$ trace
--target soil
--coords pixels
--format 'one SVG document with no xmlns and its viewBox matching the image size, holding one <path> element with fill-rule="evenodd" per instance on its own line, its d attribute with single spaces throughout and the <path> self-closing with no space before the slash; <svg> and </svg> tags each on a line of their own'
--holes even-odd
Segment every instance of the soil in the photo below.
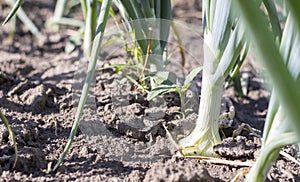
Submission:
<svg viewBox="0 0 300 182">
<path fill-rule="evenodd" d="M 180 111 L 180 102 L 178 94 L 170 93 L 150 101 L 146 100 L 147 94 L 135 88 L 130 80 L 112 68 L 104 69 L 98 69 L 91 90 L 74 143 L 62 166 L 55 173 L 50 171 L 51 167 L 56 163 L 64 149 L 73 123 L 79 96 L 84 80 L 87 64 L 82 58 L 83 52 L 79 45 L 70 53 L 65 53 L 65 47 L 70 35 L 75 32 L 73 27 L 62 26 L 62 31 L 52 32 L 45 28 L 45 21 L 54 14 L 55 1 L 47 1 L 35 0 L 24 2 L 23 8 L 43 33 L 43 37 L 38 38 L 32 35 L 24 25 L 17 20 L 17 28 L 12 39 L 12 23 L 2 26 L 0 30 L 0 63 L 0 108 L 8 119 L 15 134 L 18 145 L 18 159 L 14 169 L 13 164 L 16 157 L 7 131 L 4 125 L 0 123 L 0 181 L 185 181 L 230 181 L 238 174 L 250 168 L 246 165 L 240 166 L 225 164 L 217 164 L 196 159 L 184 159 L 173 156 L 177 149 L 170 139 L 168 132 L 176 138 L 179 134 L 187 134 L 193 128 L 197 115 L 198 96 L 201 88 L 201 74 L 196 77 L 188 93 L 188 99 L 193 100 L 186 106 L 190 109 L 190 113 L 184 120 Z M 262 76 L 263 70 L 259 71 L 253 61 L 249 58 L 242 68 L 242 72 L 250 73 L 248 93 L 245 97 L 236 97 L 232 86 L 223 94 L 231 99 L 236 109 L 235 127 L 247 122 L 258 134 L 262 132 L 270 94 L 266 87 L 266 83 Z M 203 55 L 196 46 L 200 45 L 196 40 L 201 40 L 201 34 L 197 33 L 201 23 L 201 0 L 184 1 L 174 1 L 173 18 L 186 23 L 192 23 L 194 26 L 183 26 L 179 31 L 182 37 L 188 61 L 181 66 L 180 56 L 176 51 L 176 44 L 171 44 L 172 60 L 167 69 L 177 73 L 178 78 L 184 77 L 193 68 L 202 64 L 202 60 L 196 60 Z M 222 159 L 230 161 L 241 161 L 245 164 L 253 162 L 258 156 L 261 143 L 260 138 L 244 130 L 237 138 L 231 137 L 233 129 L 223 129 L 224 138 L 221 144 L 214 147 L 214 151 L 220 155 Z M 267 181 L 300 181 L 300 171 L 299 166 L 283 156 L 279 156 L 269 173 Z M 105 57 L 99 68 L 118 63 L 125 63 L 126 59 L 125 52 L 118 47 L 109 47 L 103 48 L 101 58 Z M 295 158 L 297 154 L 294 146 L 287 146 L 283 150 Z M 1 20 L 2 22 L 10 9 L 2 2 Z M 78 8 L 70 12 L 70 16 L 82 18 Z M 114 27 L 113 21 L 109 20 L 108 27 Z M 174 37 L 170 36 L 170 42 L 174 42 Z M 244 181 L 243 176 L 238 181 Z"/>
</svg>

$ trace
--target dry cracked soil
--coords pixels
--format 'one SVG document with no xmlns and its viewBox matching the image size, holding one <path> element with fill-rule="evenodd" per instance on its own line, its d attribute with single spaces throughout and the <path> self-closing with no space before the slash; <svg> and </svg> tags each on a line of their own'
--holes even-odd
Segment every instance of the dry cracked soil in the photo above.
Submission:
<svg viewBox="0 0 300 182">
<path fill-rule="evenodd" d="M 15 168 L 13 164 L 16 158 L 10 138 L 4 125 L 0 123 L 0 181 L 184 181 L 230 181 L 238 174 L 250 168 L 246 166 L 233 165 L 229 163 L 213 163 L 196 159 L 183 159 L 173 156 L 177 149 L 168 136 L 166 129 L 175 136 L 179 133 L 190 131 L 197 117 L 197 99 L 201 88 L 201 74 L 196 77 L 189 92 L 192 99 L 196 102 L 189 104 L 190 114 L 183 120 L 180 111 L 180 100 L 178 95 L 170 93 L 148 102 L 146 94 L 137 90 L 130 81 L 128 77 L 116 72 L 114 68 L 98 69 L 91 90 L 74 143 L 62 166 L 54 173 L 49 170 L 58 160 L 66 144 L 74 119 L 81 87 L 84 79 L 87 64 L 82 58 L 84 53 L 79 45 L 72 52 L 66 53 L 65 48 L 71 34 L 76 31 L 73 27 L 61 26 L 61 31 L 57 32 L 50 31 L 45 28 L 46 20 L 53 15 L 55 1 L 32 0 L 24 2 L 23 8 L 42 32 L 43 36 L 38 38 L 32 35 L 24 25 L 18 20 L 14 36 L 12 32 L 12 22 L 0 28 L 0 108 L 8 119 L 15 134 L 18 145 L 19 155 Z M 264 120 L 267 111 L 268 101 L 270 93 L 265 87 L 265 81 L 262 77 L 263 70 L 257 70 L 250 59 L 243 65 L 242 72 L 249 73 L 249 90 L 247 96 L 242 98 L 236 97 L 232 87 L 225 91 L 225 95 L 231 99 L 236 109 L 235 125 L 238 126 L 242 123 L 247 123 L 259 133 L 263 130 Z M 260 138 L 246 131 L 235 138 L 230 137 L 233 129 L 227 128 L 222 133 L 224 139 L 221 144 L 217 145 L 214 149 L 224 161 L 236 161 L 251 164 L 257 157 L 261 143 Z M 173 1 L 173 18 L 200 30 L 201 18 L 201 0 L 192 0 L 190 1 Z M 270 170 L 267 181 L 300 181 L 300 173 L 299 166 L 288 159 L 280 155 Z M 184 27 L 180 34 L 185 42 L 185 47 L 188 53 L 184 69 L 176 64 L 170 64 L 168 69 L 175 72 L 185 74 L 202 62 L 193 59 L 202 55 L 201 51 L 195 51 L 195 46 L 199 45 L 194 38 L 198 36 L 201 40 L 201 35 L 188 33 Z M 126 63 L 126 57 L 122 49 L 108 47 L 103 50 L 106 59 L 100 64 L 99 68 L 118 63 Z M 2 22 L 10 9 L 5 3 L 1 2 L 2 6 L 0 19 Z M 298 154 L 294 146 L 288 146 L 282 150 L 294 157 Z M 80 8 L 74 8 L 68 16 L 81 19 Z M 180 60 L 180 56 L 176 51 L 176 45 L 169 49 L 174 51 L 173 60 Z M 114 22 L 110 20 L 107 27 L 114 27 Z M 240 177 L 238 181 L 243 181 L 245 177 Z"/>
</svg>

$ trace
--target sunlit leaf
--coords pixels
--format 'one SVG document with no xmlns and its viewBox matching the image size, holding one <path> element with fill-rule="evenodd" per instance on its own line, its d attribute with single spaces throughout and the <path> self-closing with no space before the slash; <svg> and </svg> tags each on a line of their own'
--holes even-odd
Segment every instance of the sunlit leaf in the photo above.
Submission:
<svg viewBox="0 0 300 182">
<path fill-rule="evenodd" d="M 3 23 L 4 24 L 6 24 L 12 17 L 16 15 L 16 14 L 23 2 L 23 0 L 17 0 L 14 4 L 11 10 L 8 15 L 5 19 Z"/>
</svg>

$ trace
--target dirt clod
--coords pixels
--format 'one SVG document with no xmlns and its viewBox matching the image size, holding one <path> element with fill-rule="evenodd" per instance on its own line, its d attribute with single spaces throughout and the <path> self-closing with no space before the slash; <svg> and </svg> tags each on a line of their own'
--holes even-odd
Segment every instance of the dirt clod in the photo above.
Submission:
<svg viewBox="0 0 300 182">
<path fill-rule="evenodd" d="M 46 168 L 47 166 L 47 161 L 46 161 L 44 153 L 38 148 L 28 147 L 23 147 L 18 153 L 18 159 L 15 168 L 15 170 L 22 172 L 29 173 L 33 171 L 39 171 Z M 16 158 L 16 157 L 14 154 L 13 156 L 9 161 L 9 166 L 11 169 L 13 165 Z M 4 169 L 7 169 L 5 166 Z"/>
<path fill-rule="evenodd" d="M 257 149 L 254 143 L 250 140 L 243 136 L 237 136 L 236 138 L 230 137 L 223 140 L 221 144 L 216 145 L 213 149 L 215 153 L 219 154 L 221 156 L 231 158 L 240 158 L 244 157 L 253 158 L 253 155 L 254 153 Z"/>
<path fill-rule="evenodd" d="M 165 162 L 159 162 L 153 165 L 151 169 L 147 171 L 144 181 L 150 182 L 151 181 L 156 182 L 183 181 L 194 182 L 198 181 L 209 182 L 213 182 L 214 180 L 208 173 L 208 172 L 204 167 L 204 166 L 198 163 L 196 162 L 198 161 L 182 160 L 177 161 L 171 160 L 169 160 Z"/>
</svg>

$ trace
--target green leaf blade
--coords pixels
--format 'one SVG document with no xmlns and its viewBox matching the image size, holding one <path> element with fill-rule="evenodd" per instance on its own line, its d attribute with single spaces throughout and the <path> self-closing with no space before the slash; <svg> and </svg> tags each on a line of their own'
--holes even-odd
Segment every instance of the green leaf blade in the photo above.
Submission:
<svg viewBox="0 0 300 182">
<path fill-rule="evenodd" d="M 3 23 L 3 25 L 7 23 L 7 22 L 11 20 L 12 17 L 16 15 L 16 14 L 23 2 L 23 0 L 17 0 L 14 4 L 11 10 L 8 15 L 5 19 Z"/>
</svg>

